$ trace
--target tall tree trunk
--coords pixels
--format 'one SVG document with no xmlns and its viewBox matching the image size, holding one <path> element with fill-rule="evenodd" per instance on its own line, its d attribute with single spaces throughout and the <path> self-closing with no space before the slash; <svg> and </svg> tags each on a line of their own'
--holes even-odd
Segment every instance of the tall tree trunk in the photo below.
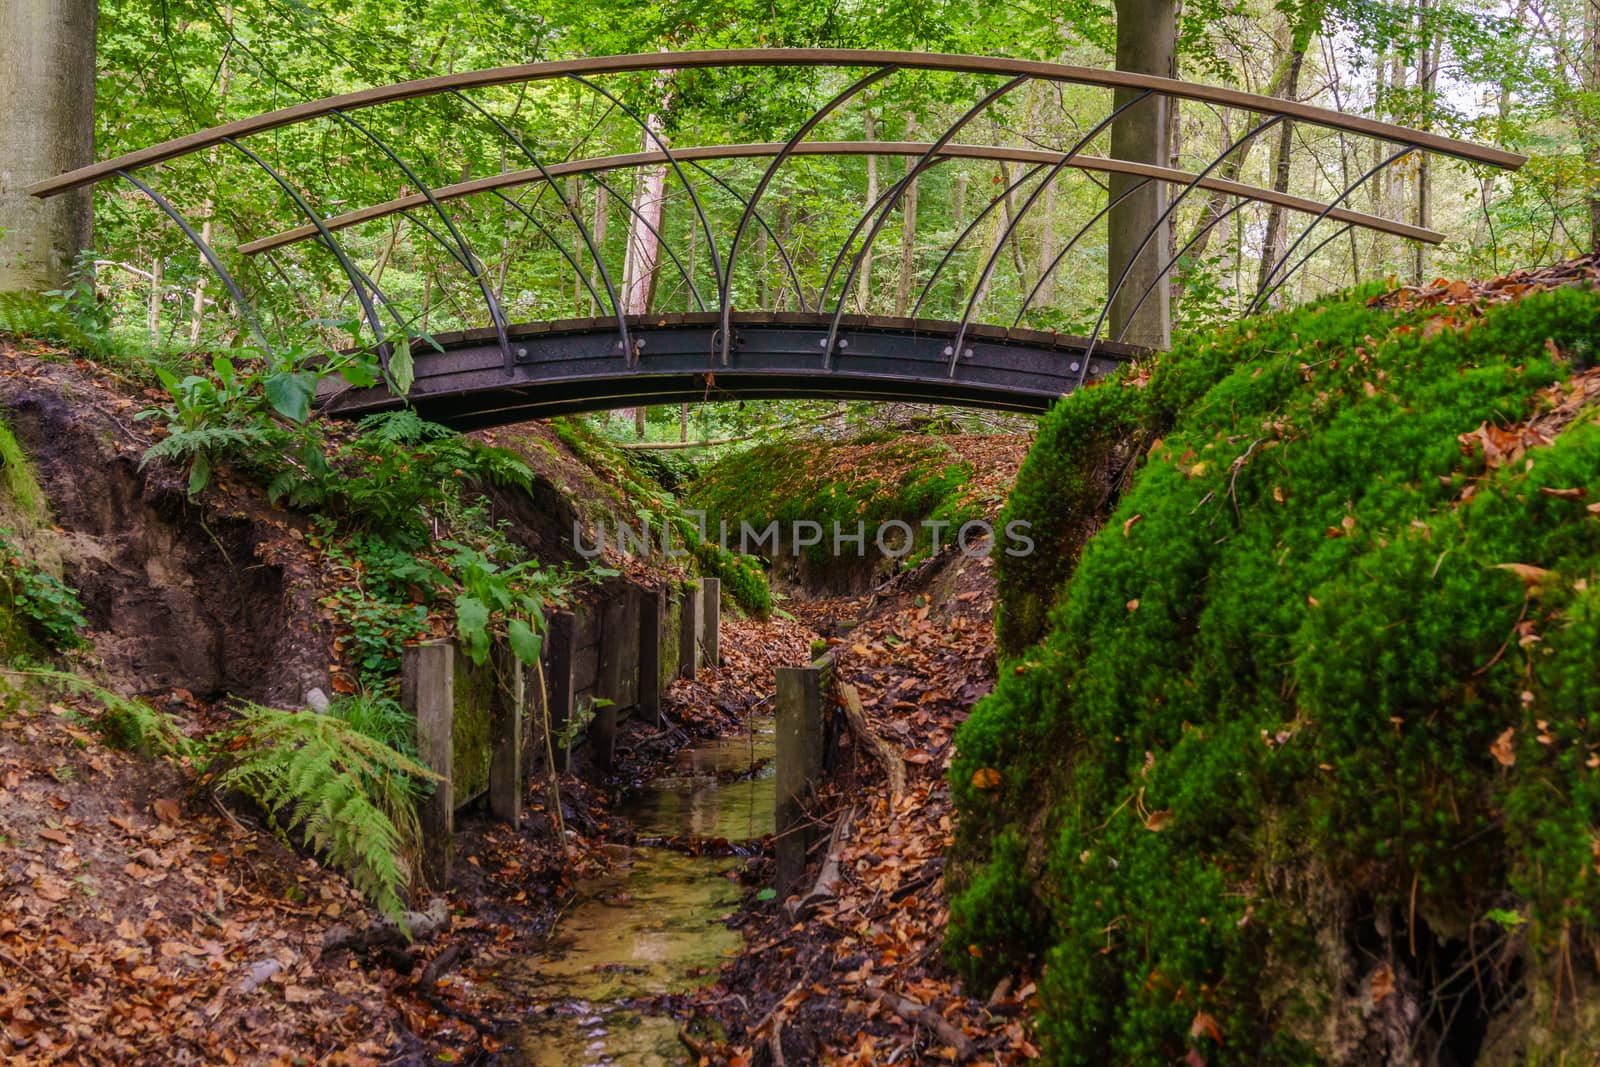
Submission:
<svg viewBox="0 0 1600 1067">
<path fill-rule="evenodd" d="M 607 234 L 609 214 L 608 207 L 608 194 L 605 186 L 595 185 L 595 200 L 591 228 L 591 234 L 596 248 L 603 251 Z M 597 261 L 592 267 L 590 281 L 593 290 L 596 294 L 603 283 L 599 265 Z M 599 312 L 596 296 L 591 293 L 590 298 L 591 318 Z"/>
<path fill-rule="evenodd" d="M 1282 274 L 1270 275 L 1287 249 L 1286 211 L 1282 206 L 1274 204 L 1269 209 L 1267 227 L 1258 274 L 1257 287 L 1258 293 L 1280 278 Z M 1308 14 L 1288 25 L 1288 66 L 1280 97 L 1286 100 L 1296 100 L 1301 73 L 1315 23 Z M 1290 181 L 1293 120 L 1286 119 L 1279 124 L 1274 160 L 1274 191 L 1287 193 Z"/>
<path fill-rule="evenodd" d="M 203 269 L 197 278 L 191 310 L 190 346 L 198 346 L 202 334 L 205 305 L 205 291 L 209 278 Z M 226 121 L 228 96 L 231 78 L 230 60 L 232 52 L 225 48 L 219 67 L 218 84 L 219 120 Z M 209 190 L 202 209 L 201 239 L 208 245 L 212 242 L 215 199 Z M 219 146 L 213 145 L 209 152 L 209 173 L 215 183 L 220 167 Z M 234 14 L 232 4 L 225 8 L 224 21 L 231 38 Z"/>
<path fill-rule="evenodd" d="M 895 315 L 902 318 L 908 314 L 910 304 L 916 235 L 919 185 L 919 179 L 913 177 L 902 199 L 902 227 L 895 307 Z M 914 137 L 917 124 L 916 114 L 910 114 L 907 121 L 907 139 Z M 911 157 L 907 157 L 905 164 L 908 175 L 914 167 Z"/>
<path fill-rule="evenodd" d="M 858 278 L 856 297 L 856 306 L 858 313 L 868 314 L 871 291 L 871 279 L 872 258 L 870 254 L 863 260 Z M 878 199 L 878 157 L 870 152 L 866 155 L 867 177 L 865 203 L 870 208 Z M 869 143 L 877 140 L 874 118 L 869 110 L 864 115 L 864 140 Z"/>
<path fill-rule="evenodd" d="M 657 234 L 660 230 L 664 208 L 666 164 L 647 168 L 640 177 L 634 200 L 635 215 L 631 215 L 624 264 L 621 296 L 625 315 L 643 315 L 648 313 L 658 273 L 660 250 Z M 646 430 L 644 406 L 631 409 L 637 437 L 644 438 Z M 645 120 L 657 138 L 662 136 L 663 126 L 660 115 L 651 114 Z M 642 150 L 649 151 L 656 147 L 656 139 L 645 134 Z"/>
<path fill-rule="evenodd" d="M 24 192 L 26 185 L 93 161 L 97 0 L 7 0 L 0 4 L 0 171 L 0 291 L 41 291 L 59 286 L 66 279 L 78 254 L 92 245 L 92 191 L 88 187 L 42 201 Z"/>
<path fill-rule="evenodd" d="M 164 261 L 158 249 L 152 258 L 150 277 L 150 291 L 147 308 L 147 329 L 150 336 L 152 346 L 159 346 L 161 342 L 161 314 L 162 292 L 164 281 Z"/>
<path fill-rule="evenodd" d="M 1108 288 L 1127 270 L 1127 276 L 1111 303 L 1107 335 L 1155 348 L 1164 348 L 1170 345 L 1170 302 L 1167 286 L 1154 284 L 1170 253 L 1166 226 L 1157 224 L 1168 200 L 1164 184 L 1153 181 L 1121 201 L 1109 217 Z M 1116 0 L 1116 68 L 1123 71 L 1169 77 L 1176 75 L 1177 3 L 1173 0 Z M 1162 165 L 1168 161 L 1169 99 L 1154 95 L 1131 108 L 1112 125 L 1111 155 L 1118 159 Z M 1139 181 L 1131 176 L 1112 174 L 1109 183 L 1109 195 L 1113 200 Z M 1138 95 L 1134 90 L 1118 89 L 1114 103 L 1120 107 Z M 1147 287 L 1153 290 L 1135 317 L 1133 307 Z M 1141 254 L 1138 248 L 1154 232 Z"/>
<path fill-rule="evenodd" d="M 1579 127 L 1584 144 L 1587 164 L 1587 194 L 1590 228 L 1590 253 L 1600 256 L 1600 115 L 1591 109 L 1585 122 L 1580 122 Z M 1584 55 L 1587 68 L 1585 82 L 1590 99 L 1600 100 L 1600 0 L 1584 0 Z"/>
<path fill-rule="evenodd" d="M 1046 186 L 1043 196 L 1043 219 L 1040 232 L 1038 290 L 1035 302 L 1036 306 L 1049 307 L 1054 295 L 1054 273 L 1051 267 L 1058 250 L 1058 241 L 1056 232 L 1057 212 L 1057 189 L 1055 181 Z"/>
<path fill-rule="evenodd" d="M 1419 127 L 1429 131 L 1433 124 L 1434 98 L 1437 88 L 1437 77 L 1441 34 L 1435 25 L 1430 0 L 1422 0 L 1418 8 L 1418 30 L 1423 43 L 1419 56 L 1418 87 L 1421 110 Z M 1418 153 L 1415 223 L 1420 227 L 1432 228 L 1432 176 L 1431 153 Z M 1425 283 L 1429 264 L 1428 252 L 1429 246 L 1422 242 L 1415 242 L 1413 269 L 1414 281 L 1419 285 Z"/>
</svg>

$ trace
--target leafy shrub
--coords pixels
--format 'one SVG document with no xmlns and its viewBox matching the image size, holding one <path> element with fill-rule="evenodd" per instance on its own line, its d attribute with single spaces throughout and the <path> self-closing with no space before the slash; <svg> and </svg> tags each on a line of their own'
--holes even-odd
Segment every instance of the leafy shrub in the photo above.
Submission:
<svg viewBox="0 0 1600 1067">
<path fill-rule="evenodd" d="M 50 650 L 63 651 L 83 646 L 84 641 L 79 632 L 88 623 L 75 591 L 53 575 L 35 567 L 12 541 L 13 531 L 0 528 L 0 599 L 6 602 L 9 614 L 23 622 L 31 638 Z"/>
<path fill-rule="evenodd" d="M 1562 356 L 1600 336 L 1600 298 L 1567 289 L 1472 313 L 1425 310 L 1396 315 L 1345 299 L 1188 339 L 1138 380 L 1112 381 L 1075 394 L 1050 412 L 1010 509 L 1060 502 L 1040 559 L 1006 577 L 1013 646 L 997 687 L 962 727 L 950 779 L 960 813 L 947 958 L 976 983 L 1045 950 L 1040 1030 L 1052 1063 L 1160 1062 L 1195 1054 L 1265 1063 L 1313 1062 L 1327 1055 L 1306 1020 L 1328 1019 L 1327 944 L 1376 935 L 1369 930 L 1318 930 L 1340 911 L 1307 914 L 1299 886 L 1336 886 L 1353 914 L 1397 916 L 1393 951 L 1413 975 L 1441 966 L 1456 939 L 1504 937 L 1491 912 L 1524 914 L 1526 980 L 1547 999 L 1564 957 L 1591 953 L 1599 926 L 1600 738 L 1593 652 L 1600 637 L 1600 523 L 1586 508 L 1600 497 L 1600 429 L 1591 413 L 1514 461 L 1489 459 L 1481 442 L 1555 405 L 1575 364 Z M 1531 1038 L 1530 1057 L 1574 1041 L 1571 1015 Z M 1030 943 L 1006 916 L 1039 915 L 1043 932 Z M 1220 1051 L 1195 1019 L 1204 1012 L 1227 1038 Z M 1042 877 L 1019 879 L 1018 840 Z M 1046 607 L 1049 623 L 1037 645 L 1025 641 Z"/>
</svg>

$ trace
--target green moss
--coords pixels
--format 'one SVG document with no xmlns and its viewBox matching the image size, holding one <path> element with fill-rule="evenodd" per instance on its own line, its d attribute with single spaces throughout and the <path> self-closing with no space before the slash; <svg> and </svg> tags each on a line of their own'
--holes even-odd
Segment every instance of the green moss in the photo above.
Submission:
<svg viewBox="0 0 1600 1067">
<path fill-rule="evenodd" d="M 737 538 L 746 523 L 757 535 L 775 520 L 785 534 L 798 522 L 817 522 L 823 531 L 820 543 L 803 547 L 802 555 L 813 564 L 825 566 L 832 557 L 835 524 L 845 538 L 855 535 L 859 523 L 866 531 L 868 550 L 879 525 L 894 519 L 914 525 L 930 522 L 947 524 L 939 538 L 947 544 L 962 523 L 983 516 L 980 504 L 962 493 L 972 478 L 971 465 L 959 459 L 946 443 L 920 437 L 839 446 L 826 442 L 786 442 L 766 444 L 726 457 L 701 475 L 687 490 L 688 502 L 708 514 L 708 529 L 719 530 L 725 522 L 731 540 Z M 918 529 L 915 550 L 905 559 L 908 565 L 928 555 L 936 535 L 931 528 Z"/>
<path fill-rule="evenodd" d="M 454 696 L 455 706 L 452 721 L 452 779 L 453 803 L 458 807 L 487 790 L 492 759 L 491 719 L 497 684 L 493 665 L 474 666 L 458 651 L 455 675 Z"/>
<path fill-rule="evenodd" d="M 0 518 L 10 525 L 39 524 L 46 522 L 48 515 L 48 503 L 34 476 L 31 465 L 17 440 L 4 423 L 0 419 Z"/>
<path fill-rule="evenodd" d="M 1558 954 L 1592 959 L 1600 916 L 1600 743 L 1600 671 L 1600 521 L 1585 508 L 1600 497 L 1600 427 L 1591 413 L 1519 461 L 1493 467 L 1459 435 L 1524 421 L 1555 402 L 1550 388 L 1581 368 L 1600 329 L 1600 298 L 1566 289 L 1487 310 L 1467 328 L 1423 329 L 1431 310 L 1396 316 L 1351 299 L 1263 319 L 1179 346 L 1138 385 L 1113 381 L 1075 395 L 1049 414 L 1006 514 L 1033 518 L 1042 559 L 1001 564 L 1012 662 L 960 732 L 950 781 L 961 813 L 947 951 L 952 965 L 979 982 L 1044 950 L 1040 1028 L 1051 1063 L 1170 1062 L 1194 1048 L 1214 1062 L 1303 1063 L 1326 1057 L 1292 1021 L 1326 1016 L 1328 989 L 1258 980 L 1288 970 L 1318 943 L 1284 877 L 1278 842 L 1289 841 L 1366 914 L 1416 915 L 1432 932 L 1417 952 L 1445 953 L 1497 907 L 1525 914 L 1529 984 L 1553 982 Z M 1197 1010 L 1212 1014 L 1228 1038 L 1224 1049 L 1189 1032 Z M 1523 1051 L 1536 1057 L 1575 1039 L 1561 1020 Z M 1437 955 L 1404 961 L 1412 974 L 1442 965 Z"/>
</svg>

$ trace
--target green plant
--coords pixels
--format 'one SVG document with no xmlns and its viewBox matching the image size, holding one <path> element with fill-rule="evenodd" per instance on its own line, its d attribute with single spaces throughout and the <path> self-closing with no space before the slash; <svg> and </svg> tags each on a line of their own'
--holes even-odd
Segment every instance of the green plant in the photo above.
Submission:
<svg viewBox="0 0 1600 1067">
<path fill-rule="evenodd" d="M 247 703 L 239 708 L 241 718 L 221 737 L 220 754 L 207 780 L 216 791 L 244 795 L 264 808 L 282 829 L 300 833 L 310 847 L 328 857 L 386 916 L 401 919 L 422 843 L 415 802 L 438 776 L 384 743 L 367 735 L 339 716 L 277 710 Z"/>
<path fill-rule="evenodd" d="M 79 632 L 87 623 L 82 606 L 73 590 L 58 578 L 33 566 L 10 539 L 15 535 L 8 529 L 0 529 L 0 598 L 9 602 L 9 613 L 22 619 L 28 627 L 31 636 L 47 648 L 60 651 L 81 647 L 85 641 Z"/>
<path fill-rule="evenodd" d="M 328 714 L 340 719 L 357 732 L 392 749 L 409 758 L 415 758 L 416 720 L 394 697 L 368 690 L 336 698 L 330 704 Z"/>
</svg>

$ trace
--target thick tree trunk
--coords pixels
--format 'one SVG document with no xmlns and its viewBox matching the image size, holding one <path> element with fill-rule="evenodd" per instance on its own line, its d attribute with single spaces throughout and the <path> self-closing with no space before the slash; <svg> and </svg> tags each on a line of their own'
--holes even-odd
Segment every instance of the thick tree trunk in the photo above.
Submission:
<svg viewBox="0 0 1600 1067">
<path fill-rule="evenodd" d="M 1136 316 L 1132 310 L 1146 289 L 1151 288 L 1170 253 L 1167 227 L 1157 223 L 1167 203 L 1168 192 L 1161 183 L 1151 182 L 1119 203 L 1109 216 L 1108 286 L 1115 286 L 1127 267 L 1127 274 L 1109 309 L 1107 337 L 1123 336 L 1126 341 L 1163 349 L 1170 344 L 1170 301 L 1166 285 L 1155 285 Z M 1118 70 L 1169 77 L 1176 75 L 1177 5 L 1174 0 L 1117 0 L 1116 66 Z M 1111 154 L 1114 158 L 1160 165 L 1168 163 L 1169 99 L 1154 95 L 1125 112 L 1112 126 Z M 1111 175 L 1108 195 L 1114 199 L 1139 181 L 1129 175 Z M 1138 94 L 1134 90 L 1117 90 L 1115 104 L 1121 106 Z M 1152 232 L 1156 231 L 1140 254 L 1139 247 Z"/>
<path fill-rule="evenodd" d="M 28 184 L 93 161 L 97 0 L 5 0 L 0 5 L 0 167 L 0 291 L 40 291 L 56 287 L 66 279 L 79 252 L 92 245 L 92 191 L 86 188 L 41 201 L 23 191 Z"/>
</svg>

